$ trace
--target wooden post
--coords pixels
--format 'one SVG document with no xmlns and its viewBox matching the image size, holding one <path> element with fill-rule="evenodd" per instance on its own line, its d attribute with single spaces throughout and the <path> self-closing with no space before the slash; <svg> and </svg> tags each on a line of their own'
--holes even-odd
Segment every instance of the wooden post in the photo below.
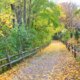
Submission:
<svg viewBox="0 0 80 80">
<path fill-rule="evenodd" d="M 7 57 L 8 64 L 9 63 L 8 67 L 12 68 L 10 57 L 7 53 L 6 57 Z"/>
<path fill-rule="evenodd" d="M 72 50 L 71 50 L 73 54 L 74 52 L 74 47 L 72 45 Z"/>
<path fill-rule="evenodd" d="M 74 46 L 73 44 L 72 48 L 72 52 L 75 58 L 76 58 L 77 51 Z"/>
<path fill-rule="evenodd" d="M 74 52 L 74 57 L 76 58 L 77 51 L 75 49 Z"/>
<path fill-rule="evenodd" d="M 0 72 L 1 74 L 4 70 L 4 68 L 0 68 Z M 2 65 L 2 61 L 1 60 L 0 65 Z"/>
<path fill-rule="evenodd" d="M 67 43 L 68 50 L 70 51 L 70 45 L 71 44 Z"/>
</svg>

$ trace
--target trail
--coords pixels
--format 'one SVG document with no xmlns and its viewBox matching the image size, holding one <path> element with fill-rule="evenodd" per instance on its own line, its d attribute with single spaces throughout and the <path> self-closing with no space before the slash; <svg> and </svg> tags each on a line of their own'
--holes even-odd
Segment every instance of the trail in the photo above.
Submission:
<svg viewBox="0 0 80 80">
<path fill-rule="evenodd" d="M 14 67 L 10 70 L 1 75 L 0 76 L 0 80 L 80 80 L 80 67 L 72 55 L 71 52 L 69 52 L 66 48 L 64 44 L 58 41 L 53 41 L 50 45 L 40 51 L 34 56 L 30 58 L 26 59 L 21 63 Z"/>
</svg>

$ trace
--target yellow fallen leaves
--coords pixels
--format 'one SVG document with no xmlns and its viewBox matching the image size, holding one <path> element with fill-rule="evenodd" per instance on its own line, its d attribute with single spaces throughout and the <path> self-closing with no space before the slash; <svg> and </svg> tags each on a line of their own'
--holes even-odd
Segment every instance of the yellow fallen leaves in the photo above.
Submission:
<svg viewBox="0 0 80 80">
<path fill-rule="evenodd" d="M 44 49 L 44 53 L 47 52 L 52 52 L 60 50 L 65 50 L 66 48 L 67 47 L 58 41 L 53 41 L 52 43 L 54 44 L 51 44 L 47 47 Z"/>
<path fill-rule="evenodd" d="M 37 65 L 39 64 L 41 64 L 41 65 L 37 66 L 33 63 L 33 65 L 29 65 L 31 63 L 31 61 L 29 61 L 30 63 L 28 64 L 27 60 L 22 63 L 16 66 L 17 66 L 10 70 L 11 70 L 6 72 L 6 73 L 0 76 L 0 80 L 19 80 L 19 77 L 21 80 L 45 80 L 46 77 L 46 80 L 80 80 L 80 67 L 71 54 L 71 53 L 67 51 L 67 49 L 66 49 L 65 45 L 62 44 L 61 42 L 58 41 L 54 41 L 50 45 L 44 49 L 41 50 L 41 52 L 38 53 L 41 54 L 41 56 L 38 56 L 39 58 L 40 59 L 41 56 L 43 56 L 43 54 L 45 54 L 46 55 L 47 53 L 49 53 L 47 56 L 44 56 L 45 58 L 43 59 L 41 58 L 42 60 L 38 60 Z M 48 60 L 48 59 L 46 59 L 46 58 L 49 58 L 49 62 L 48 63 L 51 61 L 57 64 L 52 65 L 53 63 L 52 64 L 48 66 L 47 70 L 49 68 L 50 69 L 51 65 L 52 65 L 52 67 L 50 73 L 47 74 L 43 74 L 43 71 L 41 70 L 42 71 L 41 74 L 39 73 L 39 74 L 34 74 L 34 77 L 32 73 L 31 74 L 28 74 L 23 72 L 23 69 L 26 70 L 25 68 L 26 68 L 30 66 L 30 67 L 32 67 L 32 68 L 29 68 L 29 70 L 33 69 L 33 71 L 30 72 L 33 72 L 33 71 L 35 72 L 34 68 L 35 69 L 35 67 L 32 66 L 35 65 L 38 68 L 36 70 L 38 69 L 39 70 L 40 67 L 39 66 L 43 67 L 42 65 L 44 64 L 44 66 L 47 66 L 45 65 L 46 64 L 44 59 Z M 32 59 L 31 57 L 30 60 L 35 61 L 35 58 Z M 48 55 L 51 54 L 51 57 Z M 43 60 L 43 64 L 41 64 Z M 56 58 L 54 57 L 55 54 Z M 53 58 L 52 60 L 51 58 Z M 64 51 L 62 52 L 62 51 Z M 42 54 L 42 53 L 44 53 Z M 58 54 L 60 54 L 58 55 Z M 21 75 L 23 75 L 21 76 Z M 50 53 L 51 52 L 51 53 Z M 38 58 L 37 58 L 38 59 Z M 55 58 L 55 59 L 54 58 Z M 57 59 L 56 59 L 57 58 Z M 28 59 L 29 60 L 29 59 Z M 34 60 L 33 59 L 34 59 Z M 36 60 L 37 61 L 37 60 Z M 29 66 L 28 66 L 29 65 Z M 44 70 L 44 69 L 43 69 Z M 32 74 L 32 75 L 31 75 Z M 35 79 L 34 79 L 35 78 Z"/>
<path fill-rule="evenodd" d="M 66 59 L 67 57 L 65 59 L 65 63 L 63 64 L 64 61 L 62 62 L 62 64 L 61 63 L 55 66 L 54 70 L 55 69 L 55 72 L 53 71 L 53 74 L 51 74 L 52 79 L 51 80 L 80 80 L 80 67 L 79 64 L 73 58 L 68 58 L 68 59 Z M 54 74 L 55 73 L 55 74 Z"/>
</svg>

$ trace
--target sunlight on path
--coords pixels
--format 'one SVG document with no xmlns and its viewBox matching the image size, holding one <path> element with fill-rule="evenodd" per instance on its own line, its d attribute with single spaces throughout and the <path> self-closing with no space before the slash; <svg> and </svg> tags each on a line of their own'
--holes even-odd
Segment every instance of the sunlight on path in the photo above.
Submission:
<svg viewBox="0 0 80 80">
<path fill-rule="evenodd" d="M 44 49 L 40 51 L 34 56 L 31 58 L 24 60 L 25 61 L 19 64 L 9 71 L 8 71 L 0 76 L 0 80 L 80 80 L 80 68 L 78 64 L 73 57 L 71 53 L 67 51 L 66 47 L 61 42 L 57 41 L 53 41 L 49 46 Z"/>
</svg>

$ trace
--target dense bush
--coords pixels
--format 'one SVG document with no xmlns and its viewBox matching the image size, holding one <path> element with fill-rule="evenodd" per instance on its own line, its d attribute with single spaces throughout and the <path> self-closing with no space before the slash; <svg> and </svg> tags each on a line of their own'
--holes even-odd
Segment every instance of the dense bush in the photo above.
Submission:
<svg viewBox="0 0 80 80">
<path fill-rule="evenodd" d="M 67 29 L 63 29 L 65 30 L 61 33 L 62 35 L 61 40 L 65 42 L 69 40 L 70 38 L 70 31 L 67 30 Z"/>
<path fill-rule="evenodd" d="M 35 28 L 24 29 L 26 28 L 22 26 L 20 28 L 16 27 L 11 29 L 8 29 L 6 26 L 6 31 L 4 27 L 3 29 L 3 36 L 0 37 L 0 53 L 1 53 L 3 54 L 0 56 L 5 57 L 3 55 L 10 54 L 11 55 L 20 53 L 21 51 L 25 51 L 33 48 L 38 47 L 47 43 L 50 41 L 51 41 L 52 36 L 52 32 L 51 34 L 50 32 L 52 28 L 50 27 L 41 28 L 40 30 L 36 30 Z"/>
</svg>

